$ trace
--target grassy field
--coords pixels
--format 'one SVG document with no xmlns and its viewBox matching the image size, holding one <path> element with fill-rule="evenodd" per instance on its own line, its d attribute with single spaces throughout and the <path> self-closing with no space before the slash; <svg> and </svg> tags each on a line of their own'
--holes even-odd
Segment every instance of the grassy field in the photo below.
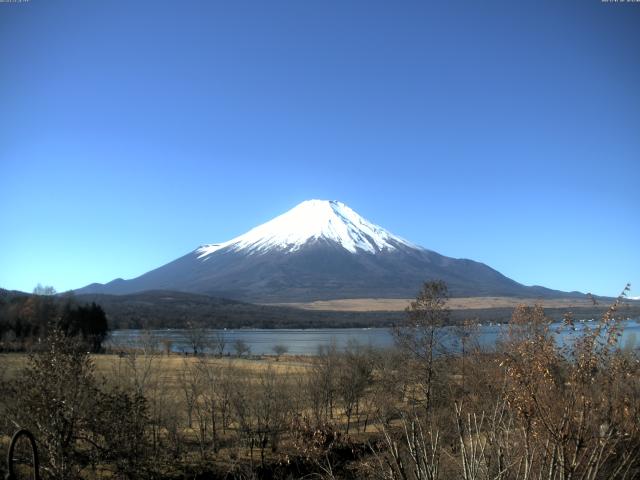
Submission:
<svg viewBox="0 0 640 480">
<path fill-rule="evenodd" d="M 205 357 L 207 364 L 211 366 L 232 367 L 237 371 L 250 376 L 254 376 L 270 368 L 279 374 L 304 374 L 312 365 L 312 359 L 308 356 L 301 356 L 283 355 L 279 360 L 274 356 L 265 356 L 246 358 L 223 357 L 219 358 L 211 356 Z M 154 368 L 162 372 L 163 377 L 171 385 L 177 385 L 180 373 L 186 366 L 194 365 L 198 362 L 202 361 L 202 357 L 185 356 L 173 353 L 169 355 L 163 354 L 152 355 Z M 127 362 L 127 358 L 116 354 L 94 354 L 91 358 L 95 366 L 95 371 L 97 375 L 110 378 Z M 7 380 L 13 378 L 28 362 L 28 353 L 2 353 L 0 357 L 0 374 Z M 145 358 L 141 355 L 139 359 Z"/>
<path fill-rule="evenodd" d="M 509 297 L 466 297 L 466 298 L 450 298 L 447 304 L 450 309 L 455 310 L 505 308 L 513 308 L 518 305 L 523 304 L 532 305 L 541 303 L 544 308 L 590 307 L 593 303 L 588 298 L 572 299 L 544 299 Z M 366 299 L 346 299 L 293 303 L 282 303 L 273 305 L 293 307 L 308 310 L 341 311 L 363 312 L 376 311 L 403 311 L 413 299 L 364 298 Z"/>
</svg>

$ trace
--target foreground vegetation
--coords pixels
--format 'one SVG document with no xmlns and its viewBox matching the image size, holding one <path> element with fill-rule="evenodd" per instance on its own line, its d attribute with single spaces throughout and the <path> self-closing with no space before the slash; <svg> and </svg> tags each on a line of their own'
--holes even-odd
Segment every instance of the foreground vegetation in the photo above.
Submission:
<svg viewBox="0 0 640 480">
<path fill-rule="evenodd" d="M 406 321 L 395 328 L 398 348 L 393 351 L 376 351 L 354 344 L 341 352 L 330 346 L 311 358 L 274 357 L 257 360 L 162 354 L 151 337 L 147 346 L 115 355 L 87 354 L 86 342 L 53 328 L 29 355 L 13 354 L 0 356 L 0 421 L 4 440 L 19 426 L 32 430 L 41 448 L 42 475 L 47 478 L 258 478 L 487 479 L 631 479 L 640 476 L 640 363 L 635 351 L 618 346 L 619 329 L 616 317 L 622 297 L 609 308 L 592 330 L 574 332 L 572 315 L 565 316 L 565 328 L 577 338 L 563 347 L 556 345 L 543 308 L 519 306 L 513 312 L 510 330 L 493 351 L 482 351 L 476 343 L 473 323 L 462 324 L 456 331 L 460 354 L 447 355 L 439 326 L 448 321 L 445 285 L 430 282 L 408 310 Z"/>
</svg>

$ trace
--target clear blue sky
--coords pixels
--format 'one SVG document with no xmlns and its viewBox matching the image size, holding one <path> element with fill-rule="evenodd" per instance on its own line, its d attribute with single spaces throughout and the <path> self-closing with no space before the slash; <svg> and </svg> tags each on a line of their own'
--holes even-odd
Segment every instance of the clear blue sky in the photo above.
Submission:
<svg viewBox="0 0 640 480">
<path fill-rule="evenodd" d="M 640 4 L 606 4 L 598 0 L 470 1 L 145 1 L 31 0 L 26 3 L 0 3 L 0 287 L 30 291 L 39 282 L 64 290 L 119 277 L 131 278 L 189 252 L 200 244 L 227 240 L 309 198 L 340 199 L 367 218 L 412 241 L 446 255 L 480 260 L 522 283 L 615 296 L 628 280 L 640 296 Z"/>
</svg>

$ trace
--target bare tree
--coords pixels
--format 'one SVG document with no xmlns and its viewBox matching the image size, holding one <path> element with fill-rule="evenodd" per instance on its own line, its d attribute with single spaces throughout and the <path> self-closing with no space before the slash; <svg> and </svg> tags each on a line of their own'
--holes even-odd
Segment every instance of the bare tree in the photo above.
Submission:
<svg viewBox="0 0 640 480">
<path fill-rule="evenodd" d="M 244 340 L 240 339 L 236 339 L 233 344 L 233 347 L 235 351 L 237 356 L 241 357 L 246 354 L 246 355 L 250 354 L 250 346 Z"/>
<path fill-rule="evenodd" d="M 45 296 L 52 296 L 56 294 L 57 293 L 54 287 L 50 286 L 44 286 L 39 283 L 38 283 L 36 287 L 34 287 L 33 292 L 34 295 Z"/>
<path fill-rule="evenodd" d="M 207 445 L 207 428 L 209 431 L 210 443 L 213 450 L 217 452 L 219 440 L 219 431 L 224 429 L 229 402 L 228 397 L 229 392 L 225 390 L 225 378 L 230 368 L 216 364 L 206 357 L 200 357 L 196 365 L 200 386 L 195 404 L 196 406 L 196 412 L 200 422 L 205 428 L 200 427 L 200 436 L 201 450 L 204 454 L 204 449 Z"/>
<path fill-rule="evenodd" d="M 280 437 L 288 428 L 291 413 L 286 375 L 278 374 L 270 367 L 260 373 L 255 383 L 245 379 L 237 384 L 237 389 L 233 398 L 234 413 L 238 424 L 238 431 L 242 439 L 248 446 L 251 460 L 255 448 L 259 449 L 261 462 L 264 466 L 266 449 L 270 445 L 273 452 L 277 450 Z"/>
<path fill-rule="evenodd" d="M 172 339 L 168 338 L 162 338 L 160 342 L 166 355 L 168 356 L 171 354 L 173 343 Z"/>
<path fill-rule="evenodd" d="M 184 396 L 187 416 L 187 427 L 191 429 L 193 426 L 193 413 L 200 393 L 201 383 L 200 372 L 188 358 L 184 358 L 180 372 L 178 382 L 181 390 Z"/>
<path fill-rule="evenodd" d="M 286 345 L 282 344 L 275 344 L 272 349 L 273 351 L 276 355 L 276 361 L 279 361 L 280 356 L 281 356 L 287 353 L 289 349 Z"/>
<path fill-rule="evenodd" d="M 311 410 L 316 424 L 318 426 L 325 424 L 333 419 L 337 385 L 337 373 L 339 366 L 339 356 L 336 343 L 333 341 L 327 346 L 320 346 L 318 349 L 318 354 L 313 361 L 313 366 L 306 378 L 307 383 L 305 390 L 308 392 Z"/>
<path fill-rule="evenodd" d="M 371 358 L 367 353 L 366 349 L 355 342 L 349 342 L 345 351 L 341 356 L 340 366 L 338 373 L 337 390 L 342 402 L 346 418 L 346 433 L 349 433 L 352 418 L 354 414 L 358 417 L 360 412 L 360 403 L 365 394 L 366 389 L 370 384 L 372 380 L 373 363 Z"/>
<path fill-rule="evenodd" d="M 213 336 L 212 342 L 214 350 L 217 356 L 223 357 L 227 342 L 226 337 L 224 331 L 216 330 Z"/>
<path fill-rule="evenodd" d="M 454 336 L 457 340 L 460 350 L 457 354 L 460 364 L 461 385 L 462 393 L 466 395 L 467 366 L 470 355 L 480 348 L 478 340 L 478 319 L 465 319 L 462 323 L 455 326 L 452 330 Z"/>
<path fill-rule="evenodd" d="M 193 352 L 193 354 L 197 356 L 200 353 L 202 353 L 206 346 L 206 333 L 205 329 L 198 325 L 192 322 L 188 322 L 187 327 L 185 333 L 187 340 Z"/>
<path fill-rule="evenodd" d="M 392 331 L 399 347 L 409 354 L 415 361 L 416 381 L 421 390 L 421 398 L 415 399 L 423 403 L 427 412 L 431 406 L 434 381 L 436 372 L 434 363 L 437 350 L 440 347 L 443 333 L 441 327 L 448 321 L 450 313 L 446 305 L 448 297 L 448 290 L 446 284 L 441 281 L 431 281 L 424 284 L 422 290 L 406 310 L 406 318 L 404 322 L 395 326 Z"/>
<path fill-rule="evenodd" d="M 413 415 L 402 415 L 400 433 L 396 434 L 387 427 L 382 425 L 383 448 L 372 446 L 373 451 L 376 462 L 373 473 L 373 477 L 383 480 L 436 480 L 440 479 L 441 441 L 439 432 L 431 428 L 426 428 L 417 416 Z"/>
<path fill-rule="evenodd" d="M 133 390 L 139 395 L 145 396 L 149 387 L 156 381 L 159 372 L 157 364 L 159 360 L 158 339 L 154 334 L 148 331 L 143 331 L 140 335 L 137 341 L 121 352 L 116 362 L 112 364 L 112 380 L 120 387 L 126 390 Z"/>
</svg>

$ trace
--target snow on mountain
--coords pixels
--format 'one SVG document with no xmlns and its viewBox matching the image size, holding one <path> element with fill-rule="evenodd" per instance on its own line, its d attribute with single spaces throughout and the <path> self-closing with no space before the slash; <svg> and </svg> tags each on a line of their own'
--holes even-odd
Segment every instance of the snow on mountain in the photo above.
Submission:
<svg viewBox="0 0 640 480">
<path fill-rule="evenodd" d="M 349 252 L 355 253 L 359 251 L 375 254 L 379 252 L 396 250 L 400 246 L 415 248 L 419 247 L 366 220 L 346 205 L 337 201 L 309 200 L 301 203 L 285 213 L 267 222 L 252 229 L 246 233 L 223 243 L 205 245 L 195 250 L 200 260 L 219 250 L 227 248 L 233 251 L 246 251 L 250 253 L 263 253 L 274 249 L 288 253 L 297 251 L 308 242 L 322 239 L 336 243 Z"/>
</svg>

